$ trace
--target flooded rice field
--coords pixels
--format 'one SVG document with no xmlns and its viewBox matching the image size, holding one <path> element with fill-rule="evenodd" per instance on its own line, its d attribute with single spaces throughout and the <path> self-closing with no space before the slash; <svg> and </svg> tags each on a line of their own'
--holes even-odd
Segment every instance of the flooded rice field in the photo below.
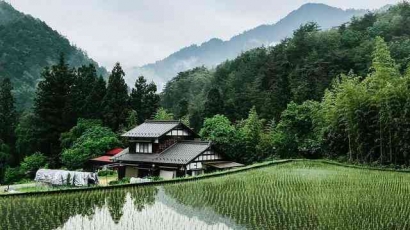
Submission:
<svg viewBox="0 0 410 230">
<path fill-rule="evenodd" d="M 134 229 L 315 229 L 410 229 L 410 174 L 402 173 L 348 168 L 314 162 L 302 161 L 262 168 L 220 177 L 182 183 L 170 184 L 162 186 L 145 186 L 86 191 L 77 191 L 66 193 L 0 197 L 0 229 L 14 230 L 39 229 L 89 230 Z"/>
</svg>

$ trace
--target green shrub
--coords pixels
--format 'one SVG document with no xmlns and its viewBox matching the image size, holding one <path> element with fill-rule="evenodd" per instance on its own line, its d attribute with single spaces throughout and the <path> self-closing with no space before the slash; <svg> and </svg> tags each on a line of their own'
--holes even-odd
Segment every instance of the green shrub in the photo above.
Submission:
<svg viewBox="0 0 410 230">
<path fill-rule="evenodd" d="M 115 175 L 116 173 L 116 171 L 114 170 L 102 170 L 98 172 L 98 176 L 108 176 Z"/>
<path fill-rule="evenodd" d="M 156 176 L 152 176 L 147 178 L 150 179 L 153 181 L 161 181 L 164 179 L 162 177 Z"/>
<path fill-rule="evenodd" d="M 9 167 L 5 169 L 4 182 L 6 184 L 11 184 L 19 181 L 23 179 L 24 177 L 24 173 L 19 167 L 13 168 Z"/>
<path fill-rule="evenodd" d="M 109 182 L 109 185 L 117 185 L 124 184 L 128 184 L 130 183 L 130 179 L 129 177 L 125 177 L 120 180 L 113 181 Z"/>
<path fill-rule="evenodd" d="M 33 154 L 24 158 L 23 162 L 21 164 L 20 168 L 23 173 L 27 175 L 31 178 L 33 177 L 38 169 L 43 168 L 47 166 L 47 157 L 43 154 L 39 152 L 37 152 Z"/>
<path fill-rule="evenodd" d="M 82 134 L 79 138 L 75 140 L 71 148 L 63 150 L 63 152 L 61 155 L 61 160 L 64 165 L 70 170 L 74 170 L 78 169 L 83 168 L 84 164 L 91 158 L 103 155 L 107 150 L 120 146 L 121 144 L 117 137 L 117 135 L 108 128 L 96 125 L 90 128 Z"/>
</svg>

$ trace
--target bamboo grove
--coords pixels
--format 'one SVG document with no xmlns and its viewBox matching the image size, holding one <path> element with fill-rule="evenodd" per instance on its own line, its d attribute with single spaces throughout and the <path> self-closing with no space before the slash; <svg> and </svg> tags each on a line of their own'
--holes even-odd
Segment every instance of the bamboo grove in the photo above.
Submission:
<svg viewBox="0 0 410 230">
<path fill-rule="evenodd" d="M 335 81 L 331 89 L 327 91 L 321 104 L 323 129 L 326 146 L 329 154 L 341 155 L 347 152 L 347 158 L 361 162 L 374 162 L 396 164 L 410 164 L 410 155 L 410 72 L 406 71 L 402 76 L 399 71 L 394 61 L 391 57 L 387 45 L 379 36 L 376 40 L 376 46 L 373 56 L 373 63 L 370 74 L 365 78 L 351 74 L 347 76 L 343 76 Z"/>
</svg>

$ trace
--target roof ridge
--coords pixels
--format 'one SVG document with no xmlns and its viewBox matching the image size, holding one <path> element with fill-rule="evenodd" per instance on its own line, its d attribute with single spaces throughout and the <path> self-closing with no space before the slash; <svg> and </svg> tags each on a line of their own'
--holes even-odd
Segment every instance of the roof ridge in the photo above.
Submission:
<svg viewBox="0 0 410 230">
<path fill-rule="evenodd" d="M 145 120 L 144 123 L 179 123 L 182 121 L 176 120 Z"/>
<path fill-rule="evenodd" d="M 177 142 L 180 143 L 186 143 L 201 144 L 207 144 L 209 145 L 213 142 L 211 141 L 205 141 L 189 140 L 181 140 Z"/>
</svg>

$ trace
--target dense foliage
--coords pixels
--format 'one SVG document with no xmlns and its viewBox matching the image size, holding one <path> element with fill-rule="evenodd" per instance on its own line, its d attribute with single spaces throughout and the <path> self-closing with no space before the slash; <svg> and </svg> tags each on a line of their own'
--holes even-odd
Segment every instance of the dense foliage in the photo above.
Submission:
<svg viewBox="0 0 410 230">
<path fill-rule="evenodd" d="M 160 98 L 157 93 L 157 88 L 154 82 L 147 84 L 146 80 L 143 76 L 139 76 L 135 83 L 135 87 L 132 90 L 130 97 L 130 104 L 134 111 L 139 111 L 136 113 L 137 117 L 137 124 L 143 123 L 146 119 L 154 114 L 159 105 Z"/>
<path fill-rule="evenodd" d="M 15 102 L 14 98 L 12 94 L 13 87 L 12 87 L 10 79 L 6 78 L 0 81 L 0 147 L 0 164 L 11 163 L 17 161 L 16 157 L 12 158 L 12 151 L 11 147 L 15 145 L 15 135 L 16 117 Z"/>
<path fill-rule="evenodd" d="M 276 157 L 305 157 L 309 158 L 330 157 L 365 163 L 410 165 L 410 100 L 410 73 L 407 69 L 410 50 L 410 32 L 406 26 L 410 18 L 410 4 L 404 1 L 384 12 L 369 13 L 360 18 L 353 18 L 351 22 L 322 32 L 316 23 L 305 24 L 295 31 L 292 38 L 285 39 L 275 46 L 257 48 L 242 54 L 234 60 L 226 61 L 212 70 L 200 67 L 180 73 L 167 84 L 159 99 L 155 83 L 148 83 L 144 77 L 138 77 L 132 90 L 125 83 L 125 74 L 119 62 L 114 66 L 107 84 L 92 64 L 75 68 L 61 55 L 58 63 L 45 68 L 40 75 L 42 79 L 38 84 L 33 110 L 18 114 L 11 80 L 2 77 L 0 89 L 0 154 L 1 174 L 6 174 L 16 178 L 20 169 L 19 165 L 24 158 L 36 152 L 44 153 L 51 168 L 64 166 L 75 169 L 81 168 L 88 159 L 101 154 L 110 148 L 122 146 L 117 135 L 149 119 L 164 120 L 178 119 L 201 134 L 204 139 L 212 140 L 221 151 L 234 161 L 250 163 Z"/>
<path fill-rule="evenodd" d="M 222 114 L 226 115 L 230 120 L 235 121 L 246 118 L 248 112 L 254 105 L 262 118 L 269 120 L 273 118 L 278 121 L 282 112 L 289 102 L 302 103 L 306 100 L 321 100 L 324 94 L 325 89 L 329 87 L 333 79 L 342 74 L 347 74 L 351 71 L 361 76 L 367 75 L 372 62 L 372 54 L 376 36 L 381 36 L 387 42 L 393 57 L 398 65 L 400 72 L 404 71 L 407 66 L 410 40 L 410 33 L 405 26 L 409 18 L 410 6 L 407 2 L 391 7 L 387 12 L 369 13 L 361 18 L 354 18 L 350 23 L 322 32 L 316 24 L 310 23 L 302 26 L 293 33 L 293 37 L 284 40 L 275 46 L 258 48 L 244 53 L 235 59 L 224 63 L 216 67 L 215 71 L 209 71 L 203 68 L 197 68 L 180 74 L 166 85 L 162 97 L 162 106 L 176 114 L 181 100 L 187 100 L 190 117 L 198 117 L 202 119 L 209 116 L 204 108 L 210 89 L 218 89 L 224 102 L 221 106 Z M 200 125 L 195 127 L 199 131 Z"/>
<path fill-rule="evenodd" d="M 83 168 L 89 159 L 99 156 L 104 155 L 105 152 L 111 149 L 121 146 L 121 144 L 117 136 L 113 131 L 106 127 L 103 127 L 97 123 L 94 123 L 80 120 L 78 125 L 74 127 L 67 133 L 63 135 L 65 141 L 62 143 L 68 147 L 62 151 L 61 157 L 61 161 L 67 168 L 72 170 L 79 169 Z M 88 123 L 84 130 L 84 123 Z"/>
<path fill-rule="evenodd" d="M 128 88 L 125 82 L 124 78 L 125 74 L 121 66 L 117 62 L 109 77 L 107 92 L 102 102 L 102 105 L 104 121 L 111 129 L 115 131 L 119 130 L 121 124 L 125 123 L 127 117 L 128 99 Z"/>
<path fill-rule="evenodd" d="M 316 158 L 324 156 L 335 157 L 362 162 L 375 162 L 385 164 L 409 164 L 408 135 L 408 95 L 410 91 L 406 69 L 408 64 L 410 33 L 404 26 L 410 19 L 410 4 L 404 1 L 384 12 L 370 13 L 361 18 L 355 18 L 349 23 L 327 31 L 320 31 L 317 25 L 313 23 L 303 25 L 295 31 L 292 38 L 286 39 L 274 47 L 258 48 L 244 53 L 237 58 L 219 65 L 214 71 L 208 71 L 204 68 L 198 68 L 180 74 L 168 83 L 162 95 L 162 106 L 171 111 L 179 111 L 183 101 L 187 112 L 186 116 L 200 120 L 212 117 L 216 114 L 223 115 L 234 129 L 233 134 L 221 137 L 212 134 L 214 130 L 218 135 L 220 128 L 210 124 L 223 119 L 217 116 L 214 120 L 206 119 L 203 128 L 203 137 L 228 146 L 227 152 L 237 160 L 248 163 L 261 158 L 255 156 L 303 157 Z M 253 121 L 252 141 L 245 141 L 244 120 L 249 120 L 251 116 L 248 112 L 254 107 L 262 124 Z M 199 97 L 191 96 L 195 92 L 201 92 Z M 197 131 L 202 125 L 192 125 Z M 184 85 L 188 81 L 193 89 Z M 195 90 L 201 86 L 202 91 Z"/>
<path fill-rule="evenodd" d="M 387 46 L 383 38 L 377 37 L 371 73 L 365 78 L 358 76 L 343 76 L 335 82 L 332 88 L 326 92 L 322 105 L 322 117 L 324 125 L 325 145 L 328 149 L 323 153 L 341 155 L 348 154 L 347 158 L 361 162 L 372 162 L 387 163 L 396 165 L 403 164 L 410 165 L 410 148 L 409 144 L 410 136 L 410 71 L 400 74 L 399 67 L 391 57 Z"/>
<path fill-rule="evenodd" d="M 217 38 L 213 38 L 199 45 L 194 44 L 184 48 L 157 62 L 145 65 L 139 68 L 134 68 L 135 72 L 143 75 L 160 83 L 164 83 L 168 81 L 178 73 L 195 67 L 204 65 L 208 67 L 213 67 L 227 60 L 234 59 L 244 51 L 266 45 L 276 44 L 286 37 L 291 36 L 294 30 L 303 24 L 310 22 L 316 22 L 324 29 L 328 29 L 349 21 L 354 16 L 361 16 L 365 14 L 366 10 L 351 9 L 345 10 L 319 3 L 306 3 L 299 8 L 291 12 L 286 16 L 274 24 L 264 24 L 246 31 L 233 37 L 229 40 L 225 41 Z"/>
<path fill-rule="evenodd" d="M 128 88 L 123 79 L 124 73 L 119 63 L 115 65 L 107 84 L 103 78 L 97 75 L 96 68 L 92 65 L 82 66 L 78 68 L 71 68 L 67 63 L 64 55 L 60 55 L 60 63 L 44 68 L 42 75 L 43 80 L 38 84 L 33 111 L 27 111 L 18 116 L 15 110 L 15 101 L 12 93 L 12 87 L 8 78 L 4 79 L 0 85 L 0 120 L 0 141 L 2 148 L 0 159 L 1 168 L 0 175 L 6 174 L 9 182 L 21 179 L 24 165 L 19 165 L 25 157 L 29 157 L 36 152 L 44 153 L 51 168 L 59 167 L 63 164 L 71 169 L 77 169 L 83 167 L 90 158 L 101 155 L 111 148 L 123 146 L 118 139 L 118 134 L 139 124 L 146 119 L 153 118 L 158 107 L 159 96 L 156 92 L 155 83 L 145 84 L 146 80 L 141 76 L 135 86 L 143 86 L 138 89 L 134 89 L 129 96 Z M 143 100 L 136 100 L 136 92 Z"/>
<path fill-rule="evenodd" d="M 28 175 L 30 177 L 28 178 L 33 178 L 35 174 L 38 169 L 46 167 L 47 163 L 47 158 L 41 153 L 37 152 L 33 154 L 24 158 L 23 162 L 21 162 L 21 164 L 20 168 L 24 174 Z"/>
<path fill-rule="evenodd" d="M 45 67 L 58 63 L 59 57 L 59 53 L 65 53 L 69 64 L 74 67 L 91 64 L 97 67 L 98 74 L 104 76 L 107 74 L 104 68 L 98 67 L 97 63 L 90 59 L 85 52 L 72 45 L 69 40 L 51 28 L 43 22 L 28 15 L 24 15 L 16 10 L 10 5 L 4 1 L 0 1 L 0 80 L 3 78 L 10 78 L 13 83 L 15 90 L 16 106 L 20 110 L 32 107 L 36 86 L 41 79 L 41 70 Z"/>
</svg>

